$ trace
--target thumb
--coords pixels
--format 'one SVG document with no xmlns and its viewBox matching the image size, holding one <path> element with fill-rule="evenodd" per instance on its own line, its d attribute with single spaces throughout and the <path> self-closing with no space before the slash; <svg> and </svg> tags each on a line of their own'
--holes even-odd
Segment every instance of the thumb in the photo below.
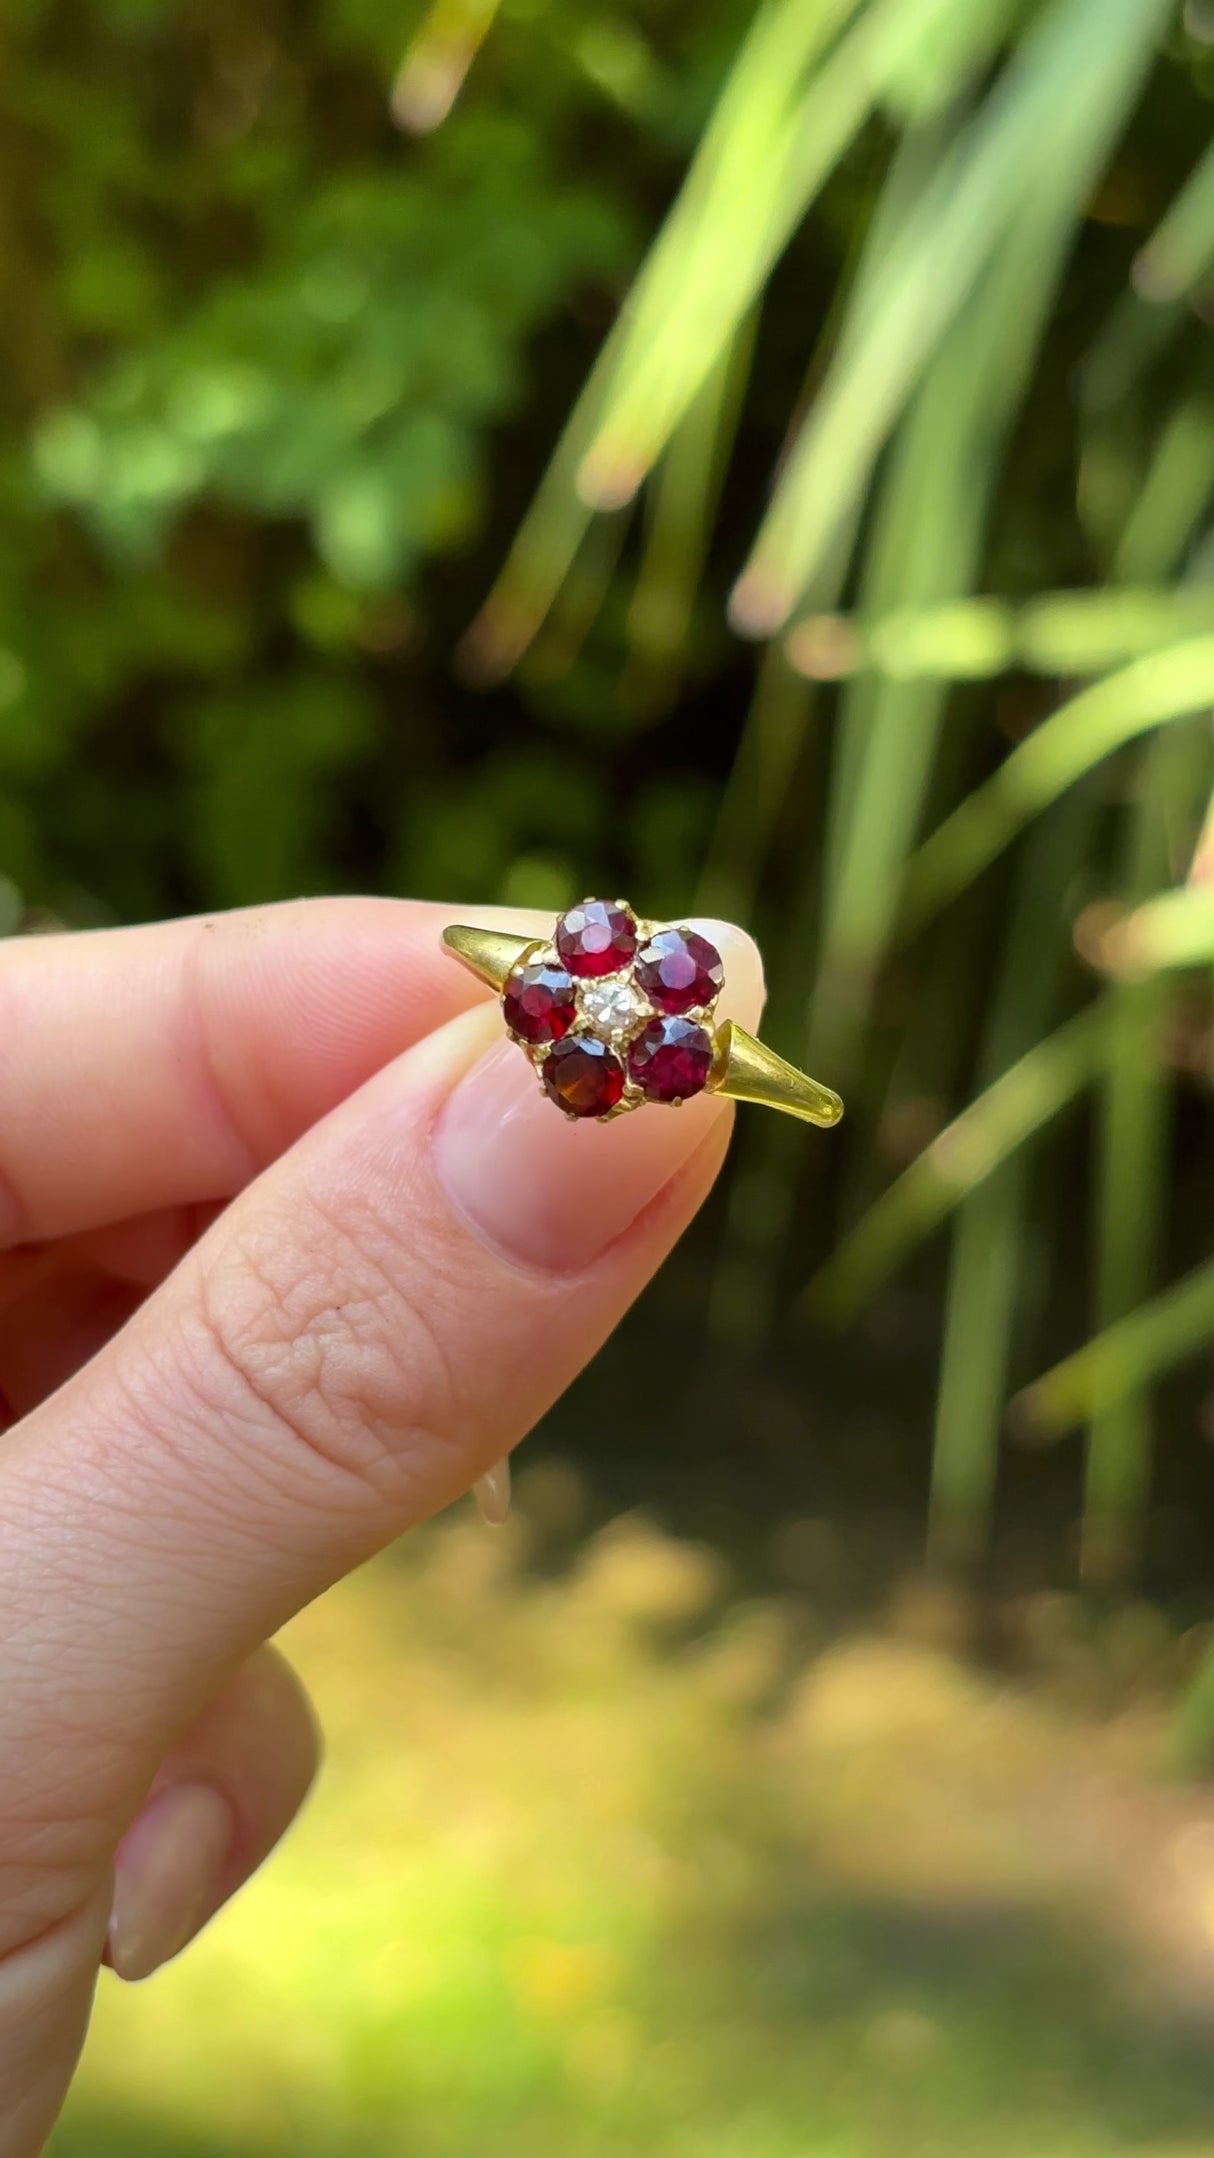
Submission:
<svg viewBox="0 0 1214 2158">
<path fill-rule="evenodd" d="M 105 1960 L 128 1981 L 147 1977 L 190 1942 L 221 1906 L 256 1870 L 298 1813 L 317 1770 L 318 1734 L 310 1704 L 292 1668 L 274 1648 L 266 1646 L 239 1668 L 194 1722 L 159 1769 L 145 1804 L 118 1848 Z"/>
</svg>

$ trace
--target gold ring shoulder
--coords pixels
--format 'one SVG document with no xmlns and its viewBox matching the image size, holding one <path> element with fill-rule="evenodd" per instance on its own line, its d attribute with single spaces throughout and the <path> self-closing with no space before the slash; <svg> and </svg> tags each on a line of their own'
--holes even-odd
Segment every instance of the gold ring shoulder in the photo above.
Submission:
<svg viewBox="0 0 1214 2158">
<path fill-rule="evenodd" d="M 802 1072 L 732 1021 L 726 1021 L 716 1031 L 714 1061 L 707 1088 L 732 1100 L 763 1105 L 825 1128 L 835 1126 L 844 1114 L 841 1096 Z"/>
<path fill-rule="evenodd" d="M 826 1129 L 838 1124 L 843 1114 L 843 1102 L 836 1092 L 809 1077 L 728 1019 L 716 1029 L 714 1062 L 708 1082 L 709 1090 L 732 1100 L 763 1105 Z M 526 953 L 541 946 L 544 941 L 473 926 L 451 925 L 441 932 L 445 947 L 499 996 L 511 972 Z"/>
<path fill-rule="evenodd" d="M 544 940 L 522 938 L 517 935 L 472 926 L 452 925 L 442 930 L 443 945 L 484 983 L 500 995 L 510 974 L 524 953 Z"/>
</svg>

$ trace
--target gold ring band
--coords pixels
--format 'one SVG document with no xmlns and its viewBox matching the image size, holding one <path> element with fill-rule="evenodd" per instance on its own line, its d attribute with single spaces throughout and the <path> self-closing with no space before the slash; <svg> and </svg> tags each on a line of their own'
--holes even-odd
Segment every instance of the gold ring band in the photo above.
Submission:
<svg viewBox="0 0 1214 2158">
<path fill-rule="evenodd" d="M 834 1091 L 803 1073 L 729 1019 L 715 1025 L 711 1014 L 724 980 L 719 953 L 687 925 L 656 924 L 637 916 L 625 903 L 588 900 L 559 917 L 552 939 L 529 939 L 486 928 L 453 924 L 443 931 L 444 946 L 502 999 L 507 1029 L 530 1059 L 551 1099 L 570 1117 L 605 1120 L 648 1102 L 678 1103 L 699 1090 L 771 1108 L 826 1129 L 840 1122 L 844 1103 Z"/>
</svg>

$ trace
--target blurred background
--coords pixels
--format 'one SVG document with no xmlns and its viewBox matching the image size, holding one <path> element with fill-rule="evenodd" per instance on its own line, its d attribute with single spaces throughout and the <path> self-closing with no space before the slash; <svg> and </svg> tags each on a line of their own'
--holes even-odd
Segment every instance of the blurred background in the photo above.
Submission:
<svg viewBox="0 0 1214 2158">
<path fill-rule="evenodd" d="M 351 888 L 543 906 L 620 890 L 651 916 L 728 912 L 761 937 L 772 980 L 766 1037 L 846 1095 L 839 1135 L 746 1118 L 719 1195 L 618 1339 L 524 1450 L 514 1520 L 496 1536 L 458 1509 L 308 1613 L 291 1633 L 332 1738 L 325 1784 L 286 1852 L 179 1967 L 136 1996 L 107 1985 L 59 2158 L 531 2158 L 843 2158 L 1214 2154 L 1214 1474 L 1211 969 L 1214 965 L 1214 5 L 1199 0 L 559 0 L 12 0 L 0 23 L 0 275 L 9 362 L 0 392 L 0 927 L 14 934 Z M 623 1365 L 645 1372 L 646 1417 L 620 1415 Z"/>
</svg>

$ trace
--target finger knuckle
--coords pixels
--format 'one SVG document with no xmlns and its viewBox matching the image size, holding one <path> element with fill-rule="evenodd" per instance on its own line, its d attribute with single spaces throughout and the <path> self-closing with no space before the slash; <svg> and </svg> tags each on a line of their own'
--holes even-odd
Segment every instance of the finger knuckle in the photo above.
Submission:
<svg viewBox="0 0 1214 2158">
<path fill-rule="evenodd" d="M 340 1217 L 311 1200 L 294 1206 L 289 1235 L 282 1224 L 267 1220 L 227 1242 L 204 1276 L 199 1308 L 210 1363 L 227 1391 L 235 1390 L 245 1413 L 324 1471 L 385 1496 L 398 1496 L 425 1451 L 439 1445 L 453 1423 L 453 1376 L 438 1333 L 415 1288 L 420 1269 L 410 1264 L 398 1235 L 370 1208 L 344 1209 Z"/>
</svg>

